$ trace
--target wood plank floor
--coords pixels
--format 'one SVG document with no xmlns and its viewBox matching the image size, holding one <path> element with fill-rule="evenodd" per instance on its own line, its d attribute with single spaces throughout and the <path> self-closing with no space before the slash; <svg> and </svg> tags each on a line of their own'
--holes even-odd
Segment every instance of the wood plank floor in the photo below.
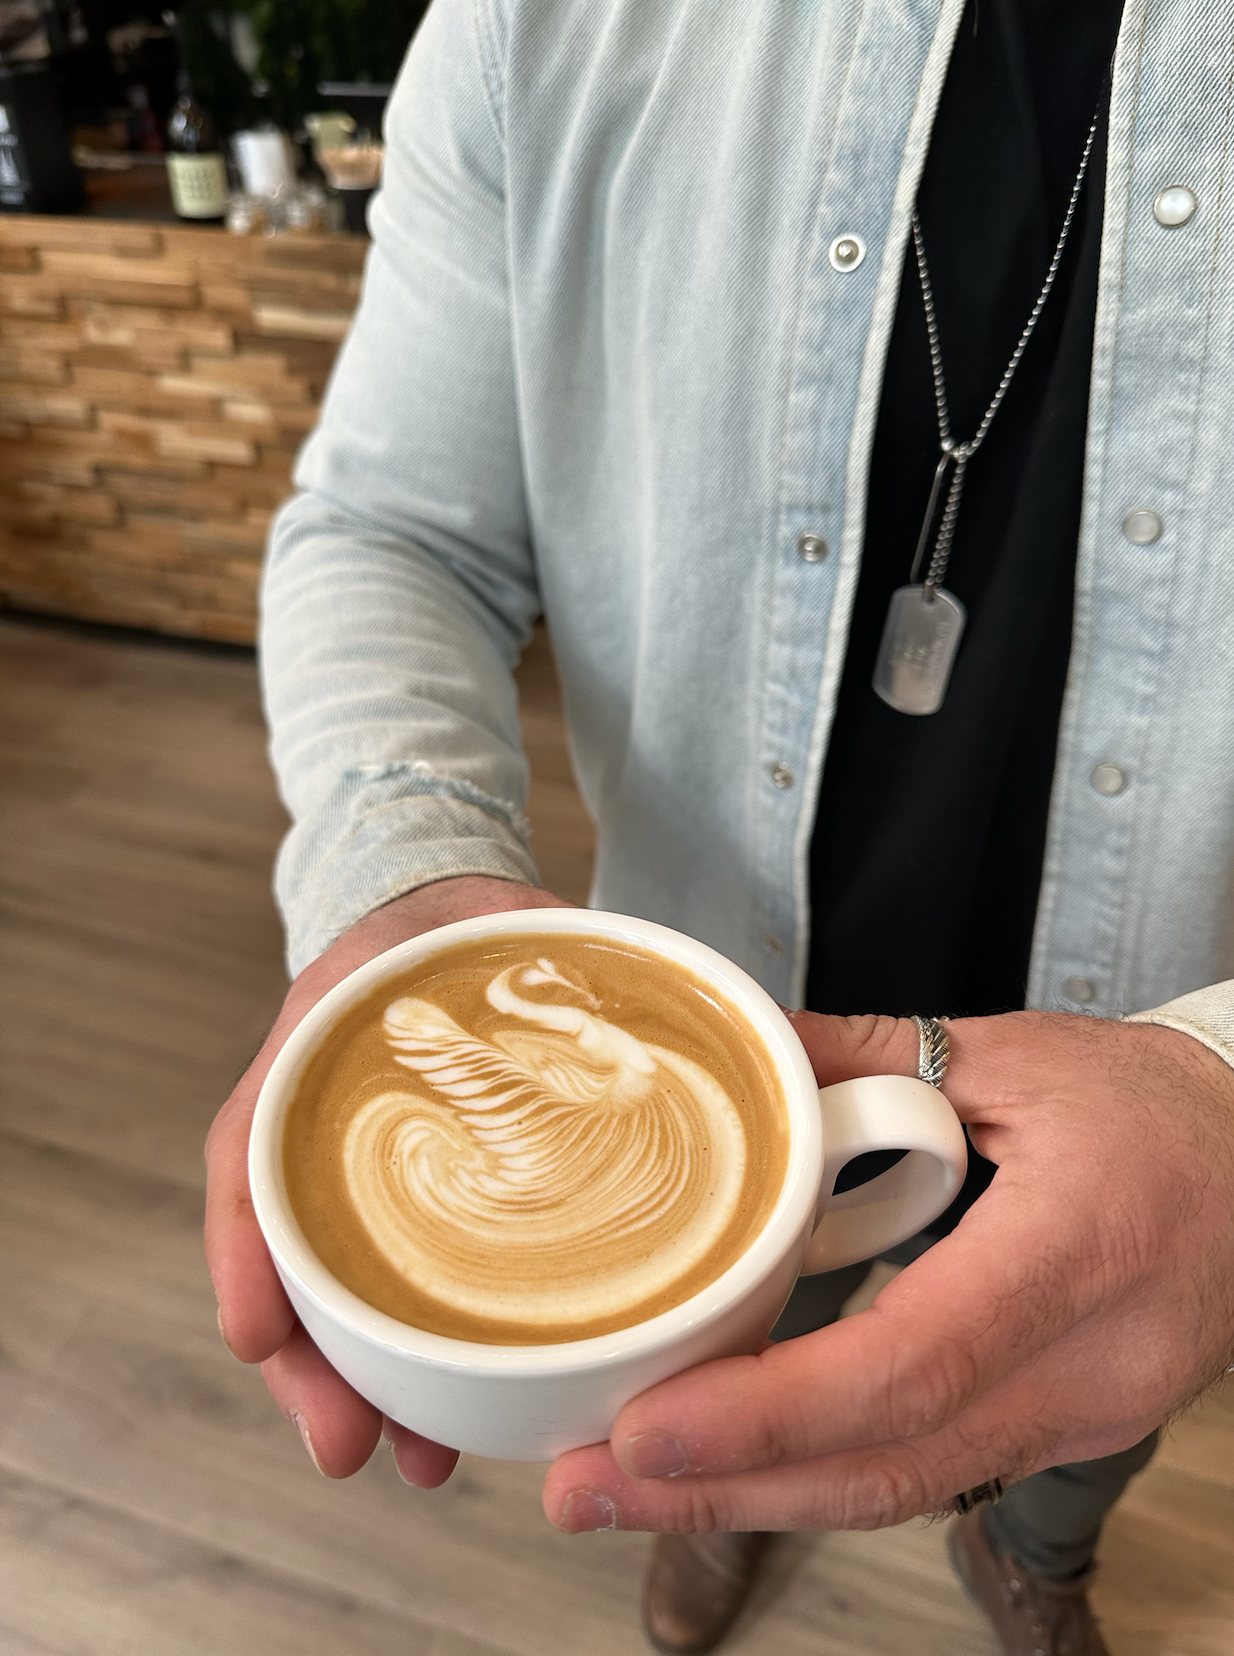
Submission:
<svg viewBox="0 0 1234 1656">
<path fill-rule="evenodd" d="M 203 1135 L 217 1105 L 260 1041 L 285 984 L 268 870 L 284 821 L 267 769 L 254 669 L 246 654 L 2 618 L 0 635 L 0 1656 L 633 1656 L 644 1649 L 636 1614 L 645 1537 L 559 1537 L 542 1520 L 537 1469 L 469 1459 L 441 1492 L 407 1490 L 383 1453 L 346 1484 L 320 1479 L 253 1373 L 232 1362 L 219 1342 L 200 1245 Z M 1115 1656 L 1229 1656 L 1234 1650 L 1234 1394 L 1227 1389 L 1180 1425 L 1108 1526 L 1098 1598 Z M 992 1642 L 945 1566 L 942 1527 L 913 1524 L 877 1535 L 788 1536 L 777 1543 L 755 1603 L 726 1648 L 737 1656 L 988 1656 Z M 549 659 L 541 644 L 525 663 L 521 685 L 536 782 L 530 809 L 545 883 L 580 900 L 586 892 L 591 832 L 569 779 Z"/>
</svg>

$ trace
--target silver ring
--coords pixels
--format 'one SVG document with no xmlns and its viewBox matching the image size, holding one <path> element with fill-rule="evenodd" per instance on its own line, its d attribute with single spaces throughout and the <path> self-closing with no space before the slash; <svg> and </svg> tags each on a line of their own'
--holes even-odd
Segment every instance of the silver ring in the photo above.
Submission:
<svg viewBox="0 0 1234 1656">
<path fill-rule="evenodd" d="M 939 1020 L 914 1014 L 913 1019 L 919 1031 L 919 1054 L 918 1075 L 921 1080 L 936 1088 L 941 1088 L 947 1069 L 949 1057 L 949 1039 L 946 1029 Z"/>
<path fill-rule="evenodd" d="M 953 1501 L 953 1510 L 962 1517 L 984 1504 L 993 1504 L 1001 1498 L 1005 1486 L 1000 1478 L 994 1478 L 958 1494 Z"/>
</svg>

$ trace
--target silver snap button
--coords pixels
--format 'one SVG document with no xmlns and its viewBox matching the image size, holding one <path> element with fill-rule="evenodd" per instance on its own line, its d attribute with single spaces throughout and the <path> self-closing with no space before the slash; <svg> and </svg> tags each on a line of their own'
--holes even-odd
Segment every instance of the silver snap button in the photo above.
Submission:
<svg viewBox="0 0 1234 1656">
<path fill-rule="evenodd" d="M 797 551 L 800 558 L 809 563 L 821 562 L 828 556 L 829 548 L 826 539 L 820 535 L 804 532 L 797 538 Z"/>
<path fill-rule="evenodd" d="M 1096 988 L 1093 982 L 1085 978 L 1077 976 L 1072 976 L 1065 979 L 1061 986 L 1063 995 L 1067 998 L 1080 1004 L 1089 1004 L 1096 998 Z"/>
<path fill-rule="evenodd" d="M 1090 776 L 1090 784 L 1100 795 L 1112 797 L 1121 793 L 1126 786 L 1127 780 L 1125 772 L 1113 763 L 1101 763 L 1094 768 Z"/>
<path fill-rule="evenodd" d="M 1198 207 L 1197 197 L 1191 189 L 1182 185 L 1171 185 L 1159 192 L 1153 203 L 1153 214 L 1160 226 L 1172 228 L 1184 225 L 1192 218 Z"/>
<path fill-rule="evenodd" d="M 866 252 L 865 244 L 859 236 L 852 234 L 837 236 L 831 243 L 828 254 L 830 263 L 837 271 L 846 272 L 856 269 L 864 260 Z"/>
<path fill-rule="evenodd" d="M 778 762 L 771 767 L 771 778 L 776 788 L 787 789 L 793 785 L 794 779 L 793 773 L 790 768 L 781 762 Z"/>
<path fill-rule="evenodd" d="M 1130 542 L 1137 545 L 1150 545 L 1160 538 L 1164 527 L 1163 520 L 1156 512 L 1146 508 L 1138 508 L 1128 513 L 1122 522 L 1123 533 Z"/>
</svg>

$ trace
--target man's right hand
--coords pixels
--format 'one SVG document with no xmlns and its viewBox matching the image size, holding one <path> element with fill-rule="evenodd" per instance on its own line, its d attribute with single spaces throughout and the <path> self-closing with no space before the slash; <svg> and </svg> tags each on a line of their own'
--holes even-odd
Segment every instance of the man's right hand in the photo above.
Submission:
<svg viewBox="0 0 1234 1656">
<path fill-rule="evenodd" d="M 395 900 L 357 922 L 296 978 L 265 1044 L 216 1117 L 207 1141 L 206 1253 L 219 1307 L 219 1330 L 232 1353 L 245 1363 L 260 1363 L 266 1384 L 281 1409 L 296 1425 L 315 1464 L 328 1477 L 350 1476 L 368 1460 L 383 1430 L 382 1416 L 333 1370 L 299 1324 L 275 1270 L 259 1228 L 249 1192 L 247 1161 L 251 1117 L 264 1078 L 289 1034 L 326 992 L 365 962 L 402 941 L 467 917 L 531 908 L 573 906 L 541 889 L 501 879 L 470 876 L 438 881 Z M 435 1487 L 449 1476 L 458 1454 L 386 1420 L 384 1428 L 403 1478 L 424 1487 Z"/>
</svg>

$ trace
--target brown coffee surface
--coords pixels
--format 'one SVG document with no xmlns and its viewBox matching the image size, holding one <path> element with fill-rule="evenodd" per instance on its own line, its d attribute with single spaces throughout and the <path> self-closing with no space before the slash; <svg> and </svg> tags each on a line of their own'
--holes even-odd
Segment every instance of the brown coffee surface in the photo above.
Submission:
<svg viewBox="0 0 1234 1656">
<path fill-rule="evenodd" d="M 593 936 L 549 933 L 457 945 L 401 975 L 345 1015 L 307 1067 L 287 1115 L 283 1162 L 291 1205 L 309 1244 L 330 1272 L 366 1302 L 408 1324 L 453 1338 L 497 1344 L 549 1344 L 595 1336 L 643 1321 L 698 1293 L 737 1260 L 765 1225 L 782 1186 L 788 1164 L 789 1124 L 782 1089 L 761 1041 L 745 1017 L 693 973 L 644 949 Z"/>
</svg>

